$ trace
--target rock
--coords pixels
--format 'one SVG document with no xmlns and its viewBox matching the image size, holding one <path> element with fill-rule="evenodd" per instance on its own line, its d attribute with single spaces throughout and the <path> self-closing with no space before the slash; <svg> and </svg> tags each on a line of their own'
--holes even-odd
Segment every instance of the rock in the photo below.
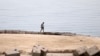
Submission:
<svg viewBox="0 0 100 56">
<path fill-rule="evenodd" d="M 73 52 L 74 56 L 86 56 L 87 55 L 86 50 L 88 48 L 85 47 L 81 47 L 77 49 Z"/>
<path fill-rule="evenodd" d="M 20 56 L 20 53 L 17 51 L 13 51 L 15 50 L 11 51 L 7 51 L 5 52 L 5 56 Z"/>
<path fill-rule="evenodd" d="M 90 56 L 100 56 L 100 51 L 98 47 L 97 46 L 93 46 L 88 49 L 87 50 L 87 55 Z"/>
<path fill-rule="evenodd" d="M 32 56 L 40 56 L 41 54 L 41 50 L 36 48 L 35 47 L 32 51 Z"/>
<path fill-rule="evenodd" d="M 73 56 L 73 54 L 71 53 L 47 53 L 47 55 L 45 56 Z"/>
<path fill-rule="evenodd" d="M 47 49 L 39 45 L 34 45 L 36 46 L 33 46 L 32 52 L 32 56 L 36 55 L 37 56 L 46 56 L 47 50 Z"/>
</svg>

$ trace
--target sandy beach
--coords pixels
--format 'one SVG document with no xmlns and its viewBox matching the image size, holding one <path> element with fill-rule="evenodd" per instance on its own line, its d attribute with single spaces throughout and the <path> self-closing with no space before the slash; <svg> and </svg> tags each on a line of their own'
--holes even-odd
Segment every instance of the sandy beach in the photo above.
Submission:
<svg viewBox="0 0 100 56">
<path fill-rule="evenodd" d="M 83 36 L 67 36 L 53 35 L 48 35 L 34 34 L 0 34 L 0 52 L 3 52 L 7 50 L 11 50 L 16 49 L 21 50 L 25 52 L 31 52 L 33 46 L 38 44 L 39 45 L 40 45 L 48 49 L 49 50 L 63 50 L 68 49 L 69 50 L 73 50 L 79 47 L 84 46 L 90 47 L 94 45 L 98 46 L 100 49 L 100 38 L 98 37 Z"/>
</svg>

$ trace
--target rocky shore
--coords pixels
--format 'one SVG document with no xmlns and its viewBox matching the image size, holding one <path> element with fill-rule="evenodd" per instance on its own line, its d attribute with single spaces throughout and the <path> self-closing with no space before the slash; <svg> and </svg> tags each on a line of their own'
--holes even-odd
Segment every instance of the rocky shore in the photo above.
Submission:
<svg viewBox="0 0 100 56">
<path fill-rule="evenodd" d="M 31 31 L 27 31 L 15 30 L 0 30 L 0 34 L 38 34 L 51 35 L 60 35 L 69 36 L 73 36 L 78 35 L 76 33 L 66 32 L 45 32 L 43 33 Z"/>
</svg>

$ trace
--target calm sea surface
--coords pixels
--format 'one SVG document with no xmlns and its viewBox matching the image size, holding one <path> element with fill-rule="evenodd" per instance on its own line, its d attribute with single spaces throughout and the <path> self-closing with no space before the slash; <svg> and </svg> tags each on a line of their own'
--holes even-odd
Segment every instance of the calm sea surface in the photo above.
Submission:
<svg viewBox="0 0 100 56">
<path fill-rule="evenodd" d="M 96 36 L 100 36 L 100 0 L 0 0 L 0 30 L 6 30 L 4 29 L 13 30 L 19 30 L 36 31 L 40 31 L 40 25 L 44 20 L 45 24 L 45 31 L 56 32 L 71 32 L 80 34 Z"/>
</svg>

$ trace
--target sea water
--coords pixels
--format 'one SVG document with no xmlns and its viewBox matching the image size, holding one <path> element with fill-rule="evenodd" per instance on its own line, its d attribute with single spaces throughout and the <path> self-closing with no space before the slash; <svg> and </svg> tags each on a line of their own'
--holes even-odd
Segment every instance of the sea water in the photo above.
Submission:
<svg viewBox="0 0 100 56">
<path fill-rule="evenodd" d="M 45 31 L 54 32 L 70 32 L 80 34 L 96 36 L 100 36 L 100 0 L 0 0 L 0 30 L 19 30 L 34 31 L 38 31 L 39 33 L 40 29 L 40 24 L 43 22 L 45 22 Z"/>
</svg>

